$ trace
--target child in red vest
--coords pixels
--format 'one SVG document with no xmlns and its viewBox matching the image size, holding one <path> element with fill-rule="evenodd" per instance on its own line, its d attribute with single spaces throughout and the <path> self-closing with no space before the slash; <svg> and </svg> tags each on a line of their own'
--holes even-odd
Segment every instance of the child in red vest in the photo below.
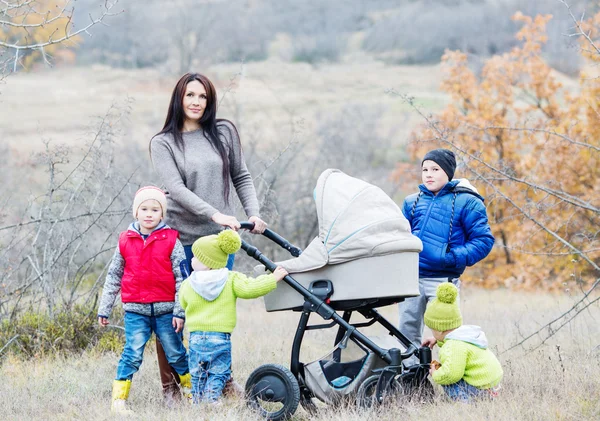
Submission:
<svg viewBox="0 0 600 421">
<path fill-rule="evenodd" d="M 127 231 L 120 233 L 118 246 L 108 270 L 98 313 L 99 325 L 104 326 L 110 324 L 108 320 L 117 295 L 120 290 L 125 314 L 124 320 L 126 343 L 118 365 L 116 378 L 113 385 L 111 411 L 122 413 L 131 412 L 126 405 L 132 378 L 141 365 L 145 346 L 153 331 L 160 340 L 168 361 L 178 374 L 184 395 L 191 398 L 191 379 L 188 366 L 185 347 L 182 342 L 182 332 L 184 321 L 184 312 L 177 297 L 182 278 L 180 264 L 185 258 L 185 252 L 178 238 L 178 232 L 168 227 L 162 220 L 166 212 L 167 201 L 163 191 L 153 186 L 140 188 L 135 196 L 132 209 L 136 222 L 132 223 Z"/>
</svg>

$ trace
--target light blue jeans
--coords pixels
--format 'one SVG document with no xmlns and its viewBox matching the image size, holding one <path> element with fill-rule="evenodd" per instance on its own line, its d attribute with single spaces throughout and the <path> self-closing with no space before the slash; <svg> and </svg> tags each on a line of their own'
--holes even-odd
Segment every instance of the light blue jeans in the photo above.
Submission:
<svg viewBox="0 0 600 421">
<path fill-rule="evenodd" d="M 175 332 L 175 330 L 172 325 L 173 314 L 169 313 L 159 316 L 146 316 L 131 312 L 125 312 L 125 331 L 126 343 L 118 365 L 117 371 L 116 380 L 131 380 L 133 376 L 139 369 L 143 359 L 143 353 L 146 345 L 153 331 L 159 339 L 163 347 L 168 362 L 175 370 L 178 374 L 183 375 L 189 372 L 185 348 L 182 341 L 182 335 Z"/>
<path fill-rule="evenodd" d="M 445 392 L 452 400 L 457 401 L 468 403 L 477 398 L 489 397 L 491 396 L 489 390 L 485 389 L 480 389 L 467 383 L 462 379 L 459 382 L 448 385 L 442 385 Z"/>
<path fill-rule="evenodd" d="M 192 381 L 192 387 L 193 403 L 199 403 L 200 401 L 209 402 L 214 402 L 218 400 L 222 393 L 224 387 L 231 374 L 231 342 L 229 333 L 196 331 L 190 333 L 189 346 L 189 364 Z"/>
</svg>

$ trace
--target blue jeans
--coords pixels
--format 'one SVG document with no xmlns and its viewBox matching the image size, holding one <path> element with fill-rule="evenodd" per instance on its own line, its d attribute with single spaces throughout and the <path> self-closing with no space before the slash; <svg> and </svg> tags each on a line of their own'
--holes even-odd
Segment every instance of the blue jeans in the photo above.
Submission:
<svg viewBox="0 0 600 421">
<path fill-rule="evenodd" d="M 191 261 L 193 257 L 192 249 L 192 245 L 184 246 L 185 256 L 186 254 L 186 259 L 181 265 L 182 272 L 184 280 L 190 275 L 193 270 L 191 265 Z M 235 254 L 230 254 L 226 265 L 227 269 L 232 270 L 233 268 L 235 258 Z"/>
<path fill-rule="evenodd" d="M 133 376 L 139 369 L 142 362 L 144 349 L 153 331 L 159 339 L 163 347 L 168 362 L 175 370 L 178 374 L 183 375 L 189 372 L 188 364 L 186 356 L 186 351 L 182 341 L 182 335 L 175 332 L 175 330 L 172 325 L 173 314 L 169 313 L 159 316 L 146 316 L 131 312 L 125 312 L 125 331 L 126 343 L 118 365 L 117 371 L 116 380 L 131 380 Z"/>
<path fill-rule="evenodd" d="M 229 333 L 196 331 L 190 333 L 189 346 L 189 364 L 192 383 L 192 392 L 194 404 L 201 401 L 210 402 L 215 402 L 221 395 L 224 387 L 231 374 L 231 342 Z"/>
<path fill-rule="evenodd" d="M 467 383 L 462 379 L 459 382 L 448 385 L 444 385 L 443 388 L 445 392 L 452 400 L 456 401 L 467 402 L 471 402 L 475 398 L 479 398 L 483 397 L 490 396 L 488 389 L 480 389 Z"/>
</svg>

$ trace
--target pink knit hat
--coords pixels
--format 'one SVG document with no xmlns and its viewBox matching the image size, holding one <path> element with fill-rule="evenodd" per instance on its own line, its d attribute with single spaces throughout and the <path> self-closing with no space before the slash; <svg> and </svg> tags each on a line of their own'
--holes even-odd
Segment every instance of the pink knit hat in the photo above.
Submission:
<svg viewBox="0 0 600 421">
<path fill-rule="evenodd" d="M 148 200 L 156 200 L 160 205 L 162 209 L 162 216 L 165 217 L 167 208 L 167 200 L 165 195 L 163 191 L 157 187 L 153 186 L 146 186 L 139 189 L 136 193 L 134 199 L 132 209 L 133 215 L 137 220 L 137 213 L 138 209 L 142 203 Z"/>
</svg>

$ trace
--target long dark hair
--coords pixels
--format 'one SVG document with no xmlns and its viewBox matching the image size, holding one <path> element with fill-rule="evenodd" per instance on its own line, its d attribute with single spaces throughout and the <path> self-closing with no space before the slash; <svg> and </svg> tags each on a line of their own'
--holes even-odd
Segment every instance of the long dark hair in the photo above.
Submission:
<svg viewBox="0 0 600 421">
<path fill-rule="evenodd" d="M 206 107 L 199 121 L 199 124 L 214 150 L 218 152 L 221 157 L 223 163 L 222 174 L 224 181 L 225 188 L 223 193 L 226 204 L 229 204 L 230 188 L 231 177 L 230 172 L 230 164 L 227 149 L 219 137 L 221 128 L 227 129 L 229 135 L 233 142 L 239 141 L 239 135 L 234 124 L 227 119 L 216 119 L 217 107 L 217 99 L 215 87 L 207 77 L 198 73 L 186 73 L 178 81 L 173 90 L 164 126 L 162 130 L 154 136 L 162 134 L 171 134 L 175 140 L 175 144 L 183 150 L 184 146 L 182 132 L 185 119 L 185 114 L 183 108 L 183 100 L 188 82 L 197 81 L 201 83 L 205 89 L 207 98 L 206 103 Z M 235 135 L 231 132 L 235 130 Z"/>
</svg>

